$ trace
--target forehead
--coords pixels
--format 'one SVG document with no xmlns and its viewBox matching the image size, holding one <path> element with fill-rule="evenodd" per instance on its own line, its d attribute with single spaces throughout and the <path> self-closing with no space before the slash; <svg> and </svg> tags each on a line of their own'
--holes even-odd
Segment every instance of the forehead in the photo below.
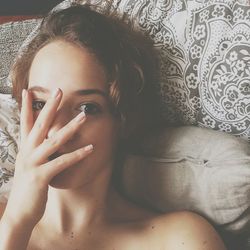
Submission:
<svg viewBox="0 0 250 250">
<path fill-rule="evenodd" d="M 38 51 L 31 65 L 29 76 L 29 87 L 40 86 L 49 89 L 61 88 L 64 92 L 68 92 L 86 88 L 95 88 L 105 90 L 108 88 L 106 81 L 107 79 L 104 67 L 98 62 L 97 58 L 86 49 L 65 41 L 57 40 L 59 41 L 54 41 L 48 44 Z"/>
</svg>

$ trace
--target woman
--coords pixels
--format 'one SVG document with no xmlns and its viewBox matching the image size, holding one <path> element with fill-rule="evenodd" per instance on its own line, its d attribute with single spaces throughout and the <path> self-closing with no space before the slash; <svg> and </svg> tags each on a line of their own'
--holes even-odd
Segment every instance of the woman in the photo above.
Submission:
<svg viewBox="0 0 250 250">
<path fill-rule="evenodd" d="M 169 250 L 198 250 L 203 249 L 224 250 L 224 246 L 214 229 L 200 216 L 187 212 L 182 212 L 159 215 L 136 206 L 127 200 L 115 190 L 112 178 L 112 172 L 125 148 L 135 142 L 139 130 L 148 129 L 155 121 L 153 114 L 152 84 L 155 65 L 151 59 L 153 55 L 149 47 L 139 34 L 135 34 L 116 19 L 99 14 L 86 6 L 75 6 L 48 16 L 42 24 L 39 32 L 23 55 L 15 64 L 13 71 L 13 93 L 20 106 L 21 138 L 12 190 L 7 204 L 1 208 L 3 214 L 0 223 L 0 250 L 46 249 L 61 250 L 91 249 L 124 250 L 162 249 Z"/>
</svg>

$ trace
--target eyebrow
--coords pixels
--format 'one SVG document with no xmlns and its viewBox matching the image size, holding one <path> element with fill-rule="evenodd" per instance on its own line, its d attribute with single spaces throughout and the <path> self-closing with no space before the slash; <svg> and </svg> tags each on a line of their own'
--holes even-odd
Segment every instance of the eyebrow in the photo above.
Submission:
<svg viewBox="0 0 250 250">
<path fill-rule="evenodd" d="M 97 89 L 82 89 L 78 90 L 72 93 L 80 96 L 85 95 L 91 95 L 95 94 L 100 95 L 106 98 L 108 98 L 108 94 L 105 92 L 101 90 Z M 39 92 L 48 94 L 50 91 L 47 89 L 43 87 L 39 86 L 34 86 L 28 89 L 28 90 L 36 92 Z"/>
</svg>

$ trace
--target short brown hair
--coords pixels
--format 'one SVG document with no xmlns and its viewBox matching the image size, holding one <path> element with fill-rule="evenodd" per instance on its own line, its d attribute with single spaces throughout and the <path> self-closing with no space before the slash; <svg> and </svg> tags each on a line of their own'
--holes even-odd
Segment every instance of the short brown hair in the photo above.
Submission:
<svg viewBox="0 0 250 250">
<path fill-rule="evenodd" d="M 127 137 L 135 135 L 144 128 L 148 127 L 157 120 L 157 100 L 155 94 L 156 75 L 157 62 L 151 41 L 142 34 L 133 30 L 121 20 L 117 17 L 113 15 L 104 15 L 94 10 L 88 5 L 77 5 L 66 9 L 57 11 L 49 15 L 43 19 L 38 33 L 31 42 L 21 57 L 17 59 L 12 69 L 13 96 L 20 105 L 21 101 L 21 90 L 28 87 L 29 71 L 33 60 L 37 52 L 47 44 L 55 40 L 64 40 L 88 49 L 90 53 L 94 54 L 106 71 L 108 80 L 113 83 L 110 86 L 110 99 L 116 114 L 120 117 Z"/>
</svg>

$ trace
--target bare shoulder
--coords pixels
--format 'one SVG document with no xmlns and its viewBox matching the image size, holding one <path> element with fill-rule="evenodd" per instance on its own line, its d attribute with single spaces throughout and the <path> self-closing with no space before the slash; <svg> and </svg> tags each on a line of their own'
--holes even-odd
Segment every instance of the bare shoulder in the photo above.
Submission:
<svg viewBox="0 0 250 250">
<path fill-rule="evenodd" d="M 112 207 L 111 211 L 117 211 L 112 213 L 112 216 L 118 217 L 118 221 L 123 222 L 121 226 L 128 225 L 128 230 L 136 230 L 137 233 L 132 234 L 139 237 L 140 241 L 145 243 L 145 246 L 141 246 L 136 248 L 129 248 L 132 249 L 143 249 L 186 250 L 224 250 L 226 249 L 221 239 L 213 227 L 202 217 L 194 213 L 185 211 L 169 213 L 160 215 L 133 204 L 120 198 L 118 202 L 112 204 L 119 204 Z M 125 230 L 126 235 L 128 235 L 127 231 Z M 138 230 L 139 227 L 142 230 Z"/>
<path fill-rule="evenodd" d="M 213 227 L 203 218 L 195 213 L 183 211 L 184 212 L 176 212 L 158 216 L 154 220 L 154 228 L 156 229 L 160 242 L 163 239 L 162 245 L 164 245 L 164 249 L 179 250 L 211 250 L 209 249 L 218 250 L 224 250 L 226 249 L 222 241 L 217 233 Z"/>
</svg>

